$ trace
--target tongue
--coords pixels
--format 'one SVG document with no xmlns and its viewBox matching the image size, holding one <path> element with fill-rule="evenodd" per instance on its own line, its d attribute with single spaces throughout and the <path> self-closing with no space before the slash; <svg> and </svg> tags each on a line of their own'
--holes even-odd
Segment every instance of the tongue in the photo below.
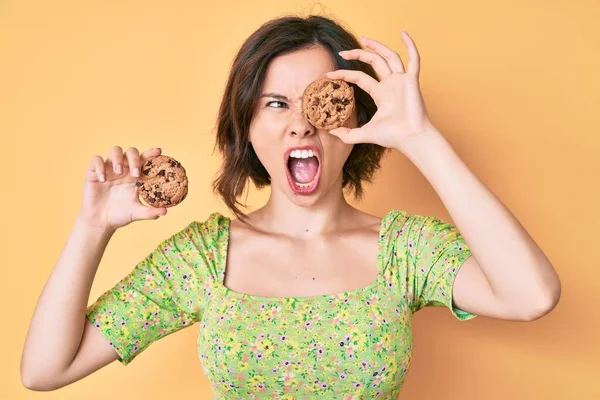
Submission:
<svg viewBox="0 0 600 400">
<path fill-rule="evenodd" d="M 318 169 L 318 162 L 315 156 L 303 159 L 290 158 L 288 164 L 293 180 L 299 183 L 308 183 L 312 181 L 315 177 Z"/>
</svg>

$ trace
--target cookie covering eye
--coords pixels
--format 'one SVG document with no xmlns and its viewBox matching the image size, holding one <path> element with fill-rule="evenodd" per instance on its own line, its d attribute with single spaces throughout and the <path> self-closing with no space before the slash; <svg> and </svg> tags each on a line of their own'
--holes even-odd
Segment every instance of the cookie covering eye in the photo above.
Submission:
<svg viewBox="0 0 600 400">
<path fill-rule="evenodd" d="M 302 98 L 302 104 L 303 112 L 308 121 L 316 127 L 322 129 L 334 129 L 344 124 L 351 116 L 354 110 L 355 105 L 354 90 L 349 84 L 342 80 L 331 80 L 327 78 L 321 78 L 310 83 L 304 91 Z"/>
</svg>

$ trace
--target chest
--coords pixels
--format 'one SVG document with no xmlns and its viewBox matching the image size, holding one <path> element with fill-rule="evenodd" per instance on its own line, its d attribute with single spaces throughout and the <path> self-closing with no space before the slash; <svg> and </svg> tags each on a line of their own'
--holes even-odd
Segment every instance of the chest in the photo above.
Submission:
<svg viewBox="0 0 600 400">
<path fill-rule="evenodd" d="M 206 309 L 198 331 L 198 351 L 202 367 L 218 398 L 283 398 L 287 395 L 296 398 L 342 399 L 397 398 L 411 360 L 412 344 L 410 313 L 397 305 L 397 299 L 381 286 L 336 296 L 326 296 L 309 299 L 288 298 L 284 299 L 253 298 L 232 293 L 220 288 L 212 294 L 216 296 Z"/>
<path fill-rule="evenodd" d="M 231 290 L 240 293 L 265 297 L 303 297 L 346 292 L 363 288 L 370 285 L 376 280 L 379 269 L 377 258 L 379 248 L 378 243 L 378 232 L 374 231 L 357 232 L 356 234 L 309 241 L 292 240 L 253 234 L 248 232 L 231 230 L 223 284 Z"/>
</svg>

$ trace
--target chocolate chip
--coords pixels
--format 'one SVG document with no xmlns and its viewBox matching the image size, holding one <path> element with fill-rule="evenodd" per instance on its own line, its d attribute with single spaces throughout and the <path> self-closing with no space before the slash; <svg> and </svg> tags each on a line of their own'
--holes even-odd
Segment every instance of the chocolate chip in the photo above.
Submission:
<svg viewBox="0 0 600 400">
<path fill-rule="evenodd" d="M 163 169 L 159 171 L 157 175 L 160 176 L 165 176 L 166 171 Z"/>
<path fill-rule="evenodd" d="M 332 85 L 333 89 L 337 89 L 341 87 L 340 85 L 334 82 L 332 82 Z"/>
<path fill-rule="evenodd" d="M 140 181 L 136 181 L 136 187 L 138 187 L 144 184 Z"/>
<path fill-rule="evenodd" d="M 350 102 L 351 101 L 347 98 L 340 98 L 334 97 L 331 99 L 331 103 L 333 104 L 337 104 L 348 105 Z"/>
<path fill-rule="evenodd" d="M 148 168 L 148 169 L 143 170 L 143 174 L 147 176 L 149 173 L 151 169 L 152 168 Z"/>
</svg>

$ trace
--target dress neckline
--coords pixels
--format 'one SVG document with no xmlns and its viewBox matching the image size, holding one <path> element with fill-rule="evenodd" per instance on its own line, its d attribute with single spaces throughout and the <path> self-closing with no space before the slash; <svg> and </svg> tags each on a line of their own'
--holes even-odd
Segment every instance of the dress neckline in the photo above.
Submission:
<svg viewBox="0 0 600 400">
<path fill-rule="evenodd" d="M 384 247 L 384 232 L 387 228 L 387 220 L 393 213 L 396 209 L 392 209 L 383 217 L 380 223 L 377 250 L 377 275 L 374 281 L 368 285 L 358 289 L 330 294 L 324 294 L 308 296 L 289 296 L 285 297 L 252 295 L 235 291 L 225 286 L 224 281 L 227 257 L 229 248 L 230 230 L 231 218 L 223 216 L 224 220 L 223 224 L 224 234 L 224 240 L 219 245 L 224 247 L 223 252 L 224 256 L 219 258 L 218 262 L 219 280 L 217 286 L 227 294 L 233 296 L 243 299 L 252 301 L 253 300 L 266 302 L 271 301 L 309 301 L 326 300 L 360 295 L 371 291 L 377 288 L 383 279 L 384 259 L 383 255 Z"/>
</svg>

